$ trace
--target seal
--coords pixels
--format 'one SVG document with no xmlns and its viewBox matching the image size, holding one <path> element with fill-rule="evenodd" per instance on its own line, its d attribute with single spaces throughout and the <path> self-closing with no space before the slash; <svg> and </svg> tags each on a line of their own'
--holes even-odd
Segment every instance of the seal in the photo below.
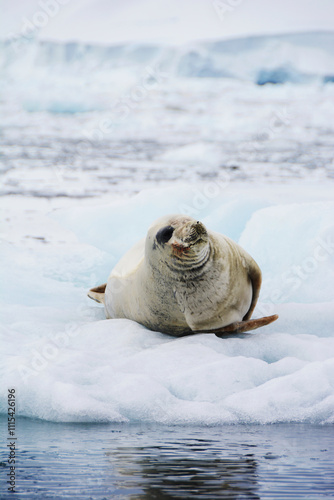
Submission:
<svg viewBox="0 0 334 500">
<path fill-rule="evenodd" d="M 146 239 L 141 240 L 124 255 L 112 271 L 106 284 L 90 289 L 87 296 L 105 305 L 106 318 L 125 318 L 133 320 L 152 330 L 158 331 L 175 336 L 180 336 L 199 333 L 214 333 L 218 334 L 237 333 L 253 330 L 277 320 L 278 316 L 274 315 L 257 319 L 250 319 L 258 299 L 262 280 L 260 268 L 251 256 L 241 247 L 229 238 L 219 233 L 207 230 L 203 223 L 185 215 L 171 215 L 160 218 L 152 224 L 148 231 Z"/>
</svg>

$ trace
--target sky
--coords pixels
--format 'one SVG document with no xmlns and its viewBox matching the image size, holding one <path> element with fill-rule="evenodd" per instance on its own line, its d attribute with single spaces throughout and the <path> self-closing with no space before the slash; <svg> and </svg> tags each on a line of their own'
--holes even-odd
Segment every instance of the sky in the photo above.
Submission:
<svg viewBox="0 0 334 500">
<path fill-rule="evenodd" d="M 233 38 L 241 36 L 327 30 L 334 31 L 334 0 L 146 0 L 0 0 L 1 10 L 0 38 L 10 38 L 33 31 L 38 38 L 65 41 L 82 41 L 106 44 L 134 42 L 180 44 L 198 40 L 205 40 Z"/>
</svg>

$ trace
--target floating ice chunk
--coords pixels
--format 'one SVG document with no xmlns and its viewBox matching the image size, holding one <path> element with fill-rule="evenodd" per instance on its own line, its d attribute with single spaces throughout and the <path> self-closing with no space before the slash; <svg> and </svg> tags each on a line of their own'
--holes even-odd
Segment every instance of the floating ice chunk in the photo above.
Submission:
<svg viewBox="0 0 334 500">
<path fill-rule="evenodd" d="M 146 191 L 135 197 L 101 206 L 69 207 L 52 213 L 52 218 L 36 213 L 35 218 L 48 236 L 48 243 L 23 244 L 19 234 L 26 227 L 17 223 L 11 234 L 12 243 L 2 246 L 2 253 L 7 265 L 2 271 L 5 284 L 1 291 L 2 320 L 0 357 L 0 412 L 7 412 L 7 387 L 15 387 L 20 398 L 20 415 L 59 421 L 159 422 L 169 424 L 195 424 L 206 425 L 241 422 L 256 423 L 289 422 L 334 423 L 334 318 L 332 232 L 332 204 L 324 193 L 324 202 L 306 202 L 302 190 L 294 193 L 295 203 L 291 204 L 273 187 L 233 191 L 232 187 L 218 191 L 217 196 L 210 197 L 202 185 Z M 264 283 L 256 315 L 280 313 L 279 321 L 255 332 L 221 339 L 212 334 L 201 334 L 177 339 L 145 328 L 127 319 L 105 320 L 103 308 L 86 298 L 86 291 L 91 286 L 105 281 L 112 267 L 130 245 L 144 236 L 153 219 L 166 213 L 181 212 L 186 205 L 211 229 L 225 233 L 239 241 L 258 261 L 263 271 Z M 305 274 L 298 287 L 286 288 L 282 275 L 299 267 Z M 321 246 L 318 238 L 323 238 L 326 243 Z"/>
<path fill-rule="evenodd" d="M 239 242 L 258 262 L 263 272 L 264 278 L 262 301 L 266 297 L 273 302 L 326 302 L 334 299 L 334 290 L 332 285 L 334 277 L 334 228 L 332 217 L 334 210 L 334 203 L 330 202 L 302 204 L 282 205 L 265 208 L 254 213 L 241 236 Z"/>
</svg>

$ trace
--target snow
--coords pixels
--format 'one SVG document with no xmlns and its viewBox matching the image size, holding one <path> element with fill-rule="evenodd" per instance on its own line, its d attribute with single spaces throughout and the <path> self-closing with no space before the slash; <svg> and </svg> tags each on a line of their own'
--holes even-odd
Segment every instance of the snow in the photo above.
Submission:
<svg viewBox="0 0 334 500">
<path fill-rule="evenodd" d="M 199 424 L 301 422 L 322 424 L 334 422 L 334 326 L 333 125 L 333 33 L 308 33 L 208 42 L 193 42 L 184 46 L 139 43 L 98 46 L 82 42 L 60 43 L 24 39 L 17 52 L 12 41 L 2 45 L 1 66 L 3 70 L 1 140 L 3 144 L 1 162 L 1 263 L 1 301 L 0 412 L 6 412 L 7 388 L 16 387 L 19 415 L 63 422 L 154 422 L 170 424 Z M 171 213 L 184 213 L 200 219 L 209 229 L 226 234 L 244 247 L 257 260 L 263 272 L 263 285 L 255 316 L 279 313 L 279 321 L 252 333 L 223 338 L 205 334 L 176 339 L 126 320 L 105 320 L 103 308 L 86 297 L 87 289 L 105 282 L 111 270 L 125 252 L 143 236 L 155 218 Z M 282 83 L 261 85 L 267 78 Z"/>
<path fill-rule="evenodd" d="M 1 410 L 5 412 L 7 387 L 16 387 L 21 415 L 57 421 L 157 422 L 171 424 L 197 424 L 299 422 L 334 423 L 334 296 L 332 287 L 334 267 L 334 237 L 332 189 L 321 186 L 300 188 L 296 198 L 287 188 L 267 185 L 250 187 L 234 185 L 208 199 L 209 184 L 147 190 L 133 197 L 110 203 L 63 207 L 45 214 L 44 209 L 23 215 L 22 210 L 11 208 L 11 215 L 16 214 L 15 224 L 11 223 L 2 259 L 7 265 L 3 270 L 1 350 L 2 368 Z M 161 214 L 177 212 L 186 205 L 193 208 L 208 227 L 234 237 L 259 261 L 264 275 L 263 289 L 255 315 L 278 312 L 281 318 L 275 323 L 254 333 L 221 339 L 209 333 L 177 339 L 149 330 L 129 320 L 105 320 L 102 308 L 85 297 L 88 288 L 105 281 L 112 267 L 129 247 L 145 234 L 150 223 Z M 193 204 L 200 192 L 206 202 L 200 209 Z M 35 234 L 30 239 L 22 237 L 26 232 Z M 36 239 L 42 232 L 46 240 Z"/>
</svg>

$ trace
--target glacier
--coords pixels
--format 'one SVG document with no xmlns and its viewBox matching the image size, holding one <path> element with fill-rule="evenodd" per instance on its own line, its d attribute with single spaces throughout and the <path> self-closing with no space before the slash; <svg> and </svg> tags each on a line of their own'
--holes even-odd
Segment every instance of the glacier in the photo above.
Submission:
<svg viewBox="0 0 334 500">
<path fill-rule="evenodd" d="M 196 78 L 235 79 L 244 82 L 253 82 L 259 85 L 291 83 L 295 84 L 318 83 L 324 85 L 329 84 L 333 81 L 334 69 L 334 58 L 333 54 L 334 32 L 310 32 L 291 34 L 256 36 L 208 42 L 196 41 L 181 45 L 173 46 L 144 43 L 105 45 L 95 45 L 74 41 L 61 43 L 54 41 L 40 40 L 31 36 L 13 37 L 0 41 L 0 64 L 4 87 L 9 90 L 14 86 L 18 91 L 17 96 L 27 111 L 33 112 L 46 111 L 56 113 L 76 113 L 102 110 L 105 102 L 103 95 L 117 92 L 122 88 L 136 85 L 144 78 L 149 86 L 150 76 L 145 74 L 145 69 L 155 70 L 159 69 L 165 78 Z"/>
</svg>

